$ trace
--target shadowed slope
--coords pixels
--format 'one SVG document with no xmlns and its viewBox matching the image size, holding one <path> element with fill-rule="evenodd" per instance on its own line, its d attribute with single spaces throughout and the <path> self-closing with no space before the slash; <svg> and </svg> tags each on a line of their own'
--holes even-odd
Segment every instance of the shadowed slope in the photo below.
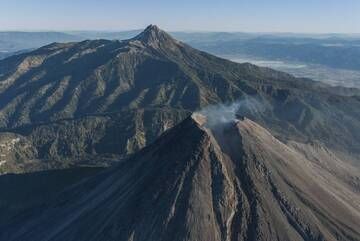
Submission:
<svg viewBox="0 0 360 241">
<path fill-rule="evenodd" d="M 355 180 L 353 184 L 346 182 L 342 177 L 322 169 L 313 168 L 316 164 L 311 158 L 307 159 L 302 153 L 280 142 L 262 127 L 246 118 L 212 129 L 206 128 L 206 116 L 193 115 L 164 134 L 151 145 L 145 148 L 128 161 L 108 171 L 108 173 L 83 183 L 64 193 L 55 201 L 40 210 L 32 210 L 33 214 L 24 219 L 14 220 L 0 236 L 0 240 L 118 240 L 122 241 L 159 240 L 202 240 L 207 241 L 260 240 L 356 240 L 360 238 L 359 229 L 360 218 L 359 207 L 359 179 L 358 172 L 351 172 L 344 166 L 345 172 Z M 334 165 L 332 157 L 321 159 L 330 166 Z"/>
</svg>

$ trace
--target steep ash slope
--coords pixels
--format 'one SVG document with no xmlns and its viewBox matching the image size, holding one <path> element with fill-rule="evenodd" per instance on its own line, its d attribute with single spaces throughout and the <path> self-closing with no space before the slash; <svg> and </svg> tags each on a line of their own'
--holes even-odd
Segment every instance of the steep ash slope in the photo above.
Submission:
<svg viewBox="0 0 360 241">
<path fill-rule="evenodd" d="M 253 240 L 360 240 L 359 228 L 360 218 L 359 173 L 344 163 L 342 171 L 354 182 L 349 182 L 341 176 L 322 168 L 313 168 L 318 165 L 313 158 L 308 158 L 299 151 L 279 141 L 265 129 L 247 118 L 208 128 L 206 116 L 195 114 L 165 133 L 152 144 L 145 148 L 128 161 L 62 194 L 53 202 L 36 209 L 0 228 L 5 231 L 0 234 L 0 240 L 118 240 L 122 241 L 159 240 L 202 240 L 206 241 Z M 331 155 L 325 156 L 321 161 L 331 167 L 337 165 Z"/>
<path fill-rule="evenodd" d="M 0 176 L 0 188 L 1 192 L 0 201 L 0 226 L 8 224 L 10 220 L 18 215 L 22 215 L 23 212 L 31 209 L 36 206 L 42 205 L 48 201 L 53 199 L 58 196 L 59 192 L 63 191 L 83 180 L 100 172 L 104 169 L 103 168 L 93 167 L 79 167 L 75 168 L 56 170 L 43 171 L 20 174 L 5 174 Z"/>
</svg>

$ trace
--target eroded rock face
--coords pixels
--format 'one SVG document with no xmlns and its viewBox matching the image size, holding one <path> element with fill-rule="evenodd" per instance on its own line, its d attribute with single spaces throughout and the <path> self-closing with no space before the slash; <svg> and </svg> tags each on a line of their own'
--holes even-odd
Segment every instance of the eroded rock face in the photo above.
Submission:
<svg viewBox="0 0 360 241">
<path fill-rule="evenodd" d="M 26 170 L 36 169 L 36 166 L 38 162 L 37 157 L 37 153 L 36 149 L 28 139 L 23 136 L 17 134 L 11 133 L 0 133 L 0 174 L 11 173 L 22 172 Z"/>
<path fill-rule="evenodd" d="M 166 132 L 152 144 L 142 150 L 127 161 L 103 174 L 62 193 L 57 201 L 42 209 L 41 215 L 35 207 L 28 215 L 12 222 L 0 236 L 4 240 L 145 240 L 202 240 L 206 241 L 253 240 L 358 240 L 360 236 L 359 229 L 360 218 L 359 207 L 359 172 L 354 172 L 348 164 L 341 165 L 341 176 L 334 169 L 343 161 L 323 152 L 316 156 L 316 149 L 311 156 L 306 156 L 294 143 L 288 145 L 278 140 L 265 129 L 249 119 L 228 122 L 211 129 L 206 127 L 206 116 L 195 114 Z M 332 169 L 319 168 L 315 157 L 320 155 L 321 161 Z M 344 172 L 353 180 L 353 184 L 343 177 Z"/>
</svg>

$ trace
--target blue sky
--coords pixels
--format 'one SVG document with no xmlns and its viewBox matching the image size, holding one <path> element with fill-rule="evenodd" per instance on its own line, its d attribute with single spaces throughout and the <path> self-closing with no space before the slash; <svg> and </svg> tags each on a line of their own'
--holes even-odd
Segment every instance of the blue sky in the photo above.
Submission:
<svg viewBox="0 0 360 241">
<path fill-rule="evenodd" d="M 193 30 L 216 31 L 282 32 L 335 33 L 360 33 L 360 0 L 175 0 L 80 0 L 0 0 L 0 30 L 121 30 L 142 28 L 151 23 L 157 25 L 166 30 Z"/>
</svg>

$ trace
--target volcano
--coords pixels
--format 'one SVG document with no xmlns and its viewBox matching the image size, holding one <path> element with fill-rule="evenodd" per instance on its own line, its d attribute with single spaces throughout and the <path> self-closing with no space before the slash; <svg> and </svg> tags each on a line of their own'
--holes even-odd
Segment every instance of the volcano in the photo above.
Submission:
<svg viewBox="0 0 360 241">
<path fill-rule="evenodd" d="M 207 121 L 212 117 L 202 113 L 195 113 L 164 133 L 153 143 L 143 149 L 128 160 L 106 171 L 63 192 L 53 201 L 36 208 L 14 219 L 5 227 L 1 227 L 0 240 L 71 240 L 166 241 L 187 240 L 191 241 L 300 240 L 360 240 L 360 194 L 360 181 L 358 172 L 347 163 L 339 159 L 329 150 L 321 146 L 315 146 L 298 143 L 285 144 L 276 138 L 267 130 L 255 122 L 245 117 L 237 118 L 209 126 Z"/>
<path fill-rule="evenodd" d="M 92 164 L 99 156 L 101 161 L 114 154 L 116 160 L 125 158 L 151 143 L 165 131 L 179 123 L 193 112 L 210 105 L 254 99 L 261 105 L 245 105 L 241 113 L 262 125 L 280 140 L 296 140 L 303 143 L 319 142 L 334 150 L 351 155 L 354 162 L 358 162 L 360 154 L 360 98 L 356 96 L 343 96 L 334 94 L 334 89 L 307 79 L 300 79 L 284 73 L 246 63 L 242 64 L 234 63 L 195 49 L 175 39 L 167 33 L 154 25 L 150 25 L 140 34 L 130 39 L 122 41 L 97 40 L 68 43 L 54 43 L 30 52 L 14 56 L 0 61 L 0 132 L 7 135 L 0 135 L 1 142 L 8 142 L 8 135 L 16 136 L 29 146 L 28 150 L 14 149 L 0 160 L 1 165 L 0 172 L 23 172 L 87 164 Z M 30 156 L 33 161 L 30 169 L 27 161 L 17 157 L 16 153 L 20 153 L 20 157 Z"/>
</svg>

